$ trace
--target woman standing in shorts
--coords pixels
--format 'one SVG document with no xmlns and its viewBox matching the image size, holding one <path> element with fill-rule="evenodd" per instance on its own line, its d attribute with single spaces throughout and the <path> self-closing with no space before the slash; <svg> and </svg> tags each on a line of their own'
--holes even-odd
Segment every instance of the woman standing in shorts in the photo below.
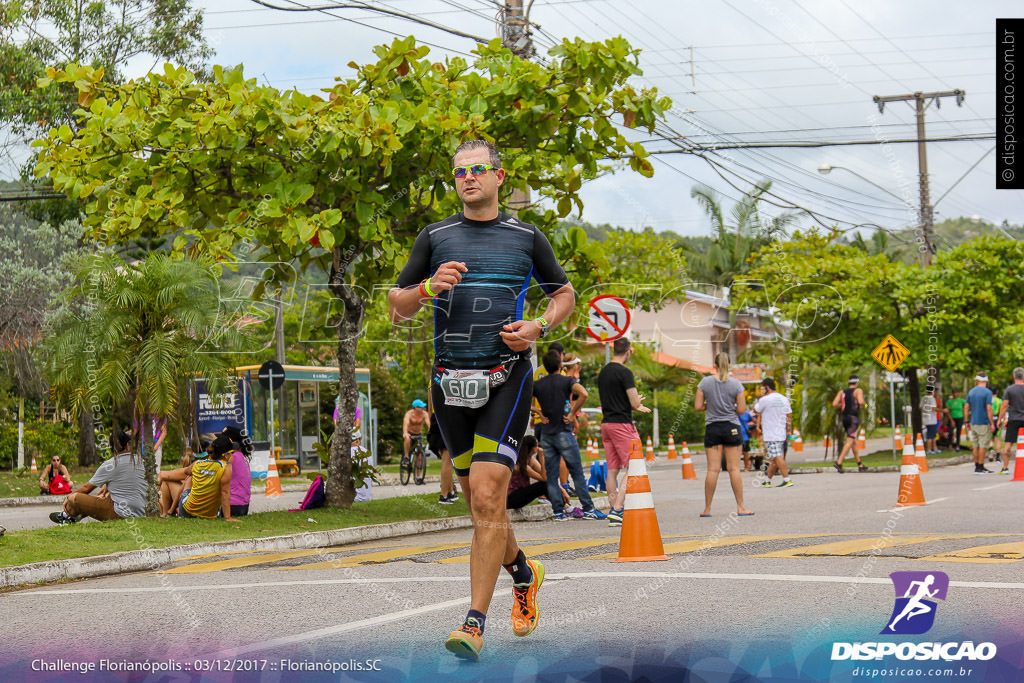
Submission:
<svg viewBox="0 0 1024 683">
<path fill-rule="evenodd" d="M 695 410 L 706 411 L 704 444 L 708 467 L 705 484 L 705 508 L 700 517 L 710 517 L 712 501 L 721 471 L 723 450 L 731 484 L 737 504 L 737 513 L 742 516 L 754 515 L 744 506 L 741 467 L 742 435 L 738 416 L 747 410 L 742 384 L 735 379 L 729 378 L 730 363 L 728 353 L 718 353 L 715 358 L 716 374 L 703 378 L 698 386 L 695 399 Z"/>
</svg>

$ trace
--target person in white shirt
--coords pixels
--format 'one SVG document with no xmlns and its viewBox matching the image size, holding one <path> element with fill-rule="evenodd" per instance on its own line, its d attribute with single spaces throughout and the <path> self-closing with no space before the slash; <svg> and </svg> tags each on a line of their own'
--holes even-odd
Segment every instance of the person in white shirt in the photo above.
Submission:
<svg viewBox="0 0 1024 683">
<path fill-rule="evenodd" d="M 754 410 L 760 417 L 761 427 L 766 455 L 770 463 L 766 473 L 766 479 L 761 485 L 765 487 L 772 487 L 771 481 L 777 468 L 782 474 L 783 480 L 779 487 L 793 486 L 784 457 L 785 441 L 792 432 L 790 401 L 775 390 L 776 386 L 773 378 L 768 377 L 762 380 L 763 394 L 755 403 Z"/>
</svg>

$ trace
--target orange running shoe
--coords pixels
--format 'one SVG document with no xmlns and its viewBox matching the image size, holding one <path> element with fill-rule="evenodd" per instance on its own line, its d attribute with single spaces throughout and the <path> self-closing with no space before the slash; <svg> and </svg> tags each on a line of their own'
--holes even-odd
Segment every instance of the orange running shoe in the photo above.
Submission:
<svg viewBox="0 0 1024 683">
<path fill-rule="evenodd" d="M 482 633 L 481 629 L 474 625 L 476 619 L 464 624 L 457 630 L 450 634 L 445 644 L 446 649 L 462 659 L 478 661 L 480 652 L 483 646 Z"/>
<path fill-rule="evenodd" d="M 522 637 L 530 634 L 536 627 L 539 617 L 539 608 L 537 600 L 537 593 L 544 580 L 544 567 L 542 563 L 531 559 L 526 559 L 533 572 L 533 580 L 530 584 L 515 585 L 513 590 L 514 600 L 511 617 L 512 628 L 515 635 Z"/>
</svg>

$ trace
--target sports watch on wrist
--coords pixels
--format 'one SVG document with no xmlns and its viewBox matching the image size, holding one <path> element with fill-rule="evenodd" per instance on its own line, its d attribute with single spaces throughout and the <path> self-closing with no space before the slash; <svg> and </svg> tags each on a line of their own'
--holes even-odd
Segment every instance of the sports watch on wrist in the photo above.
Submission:
<svg viewBox="0 0 1024 683">
<path fill-rule="evenodd" d="M 545 338 L 550 328 L 550 324 L 542 317 L 534 318 L 534 322 L 538 323 L 541 329 L 540 333 L 539 338 Z"/>
</svg>

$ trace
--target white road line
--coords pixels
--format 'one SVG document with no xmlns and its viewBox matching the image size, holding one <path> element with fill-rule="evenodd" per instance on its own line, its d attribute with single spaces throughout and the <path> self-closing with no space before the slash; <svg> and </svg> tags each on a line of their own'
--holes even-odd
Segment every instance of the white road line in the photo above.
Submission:
<svg viewBox="0 0 1024 683">
<path fill-rule="evenodd" d="M 581 572 L 553 574 L 546 577 L 545 581 L 557 581 L 571 579 L 612 578 L 679 578 L 709 580 L 755 580 L 816 583 L 836 583 L 891 584 L 890 578 L 856 577 L 824 575 L 748 574 L 649 571 L 621 572 Z M 208 584 L 175 586 L 169 590 L 182 591 L 222 590 L 233 589 L 243 590 L 272 586 L 311 586 L 345 584 L 390 584 L 436 582 L 467 582 L 470 578 L 466 575 L 454 577 L 443 576 L 423 577 L 401 577 L 260 582 L 212 585 Z M 119 594 L 165 592 L 170 589 L 164 586 L 156 587 L 69 589 L 39 590 L 10 592 L 4 597 L 82 594 Z M 972 588 L 1024 589 L 1024 583 L 974 582 L 951 581 L 950 585 Z"/>
<path fill-rule="evenodd" d="M 927 505 L 923 506 L 918 505 L 902 506 L 887 509 L 875 510 L 879 513 L 890 513 L 899 510 L 908 510 L 916 508 L 923 508 L 936 503 L 950 499 L 947 497 L 943 497 L 925 501 Z"/>
<path fill-rule="evenodd" d="M 1008 485 L 1008 484 L 1012 482 L 1007 481 L 987 487 L 975 488 L 972 490 L 977 491 L 982 491 L 989 490 Z"/>
<path fill-rule="evenodd" d="M 469 603 L 471 598 L 467 597 L 378 616 L 354 622 L 347 623 L 242 646 L 215 653 L 214 658 L 231 658 L 252 652 L 257 652 L 297 643 L 304 643 L 313 639 L 322 638 L 404 619 Z M 494 597 L 503 597 L 512 593 L 511 589 L 495 591 Z"/>
</svg>

